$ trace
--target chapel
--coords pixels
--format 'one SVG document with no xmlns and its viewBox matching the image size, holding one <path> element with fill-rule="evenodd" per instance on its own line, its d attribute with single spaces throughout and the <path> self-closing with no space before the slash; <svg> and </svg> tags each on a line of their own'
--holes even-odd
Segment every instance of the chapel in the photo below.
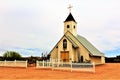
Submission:
<svg viewBox="0 0 120 80">
<path fill-rule="evenodd" d="M 57 61 L 60 62 L 76 62 L 78 63 L 81 62 L 79 63 L 84 62 L 94 62 L 96 64 L 104 64 L 105 62 L 105 55 L 101 52 L 94 46 L 84 37 L 78 34 L 77 33 L 77 23 L 72 14 L 71 11 L 70 12 L 67 18 L 65 19 L 64 24 L 64 33 L 62 37 L 53 48 L 50 52 L 50 56 L 51 60 Z"/>
</svg>

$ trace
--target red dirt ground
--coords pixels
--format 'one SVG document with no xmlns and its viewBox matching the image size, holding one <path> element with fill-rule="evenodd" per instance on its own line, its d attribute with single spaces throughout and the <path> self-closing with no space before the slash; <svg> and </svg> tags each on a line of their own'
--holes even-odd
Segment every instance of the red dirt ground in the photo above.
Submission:
<svg viewBox="0 0 120 80">
<path fill-rule="evenodd" d="M 85 72 L 77 72 L 63 71 L 53 70 L 55 71 L 50 70 L 36 69 L 34 68 L 36 67 L 28 67 L 27 69 L 25 68 L 12 68 L 0 67 L 0 80 L 3 79 L 7 79 L 11 80 L 15 79 L 19 79 L 19 80 L 23 79 L 27 80 L 26 79 L 36 80 L 36 79 L 40 80 L 41 79 L 46 80 L 46 79 L 48 80 L 53 79 L 51 80 L 55 79 L 54 80 L 58 79 L 67 80 L 67 79 L 70 80 L 76 80 L 74 79 L 79 80 L 77 79 L 82 80 L 120 80 L 120 63 L 108 63 L 104 65 L 96 66 L 96 71 L 95 73 Z"/>
</svg>

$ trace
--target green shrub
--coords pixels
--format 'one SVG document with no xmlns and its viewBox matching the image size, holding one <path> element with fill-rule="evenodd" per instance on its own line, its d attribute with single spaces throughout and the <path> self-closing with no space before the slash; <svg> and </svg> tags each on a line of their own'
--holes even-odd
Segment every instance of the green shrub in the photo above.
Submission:
<svg viewBox="0 0 120 80">
<path fill-rule="evenodd" d="M 8 51 L 3 54 L 3 59 L 6 60 L 18 60 L 22 59 L 21 55 L 17 52 L 13 51 Z"/>
</svg>

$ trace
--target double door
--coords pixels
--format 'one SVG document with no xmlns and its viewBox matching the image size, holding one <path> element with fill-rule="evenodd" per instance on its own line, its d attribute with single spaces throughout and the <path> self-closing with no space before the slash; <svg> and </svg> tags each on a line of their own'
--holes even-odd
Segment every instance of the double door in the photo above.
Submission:
<svg viewBox="0 0 120 80">
<path fill-rule="evenodd" d="M 64 62 L 69 62 L 69 52 L 67 51 L 63 52 L 61 52 L 61 60 Z"/>
</svg>

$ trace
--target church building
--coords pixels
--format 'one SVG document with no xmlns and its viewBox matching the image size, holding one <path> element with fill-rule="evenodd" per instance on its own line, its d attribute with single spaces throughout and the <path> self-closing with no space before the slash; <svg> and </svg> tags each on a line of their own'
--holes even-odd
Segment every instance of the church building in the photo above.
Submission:
<svg viewBox="0 0 120 80">
<path fill-rule="evenodd" d="M 82 36 L 77 34 L 77 23 L 73 16 L 72 17 L 71 11 L 68 16 L 64 22 L 64 35 L 62 37 L 50 52 L 50 56 L 51 60 L 53 60 L 63 62 L 71 62 L 69 61 L 76 62 L 94 62 L 96 64 L 104 64 L 105 62 L 105 57 L 103 53 L 101 52 L 90 43 L 87 39 Z"/>
</svg>

